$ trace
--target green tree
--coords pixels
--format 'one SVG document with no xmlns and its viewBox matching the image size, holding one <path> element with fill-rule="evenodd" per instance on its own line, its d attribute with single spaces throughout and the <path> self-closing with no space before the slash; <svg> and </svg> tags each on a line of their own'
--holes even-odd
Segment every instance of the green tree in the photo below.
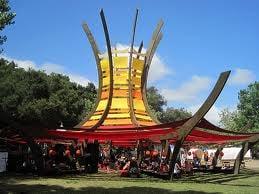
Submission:
<svg viewBox="0 0 259 194">
<path fill-rule="evenodd" d="M 93 104 L 96 97 L 96 90 L 93 84 L 91 83 L 86 87 L 70 82 L 69 77 L 59 74 L 51 73 L 53 74 L 48 75 L 44 72 L 30 69 L 26 72 L 23 68 L 18 68 L 13 62 L 9 62 L 2 59 L 0 61 L 0 113 L 7 115 L 15 121 L 25 125 L 29 125 L 49 127 L 58 127 L 61 121 L 65 127 L 71 127 L 78 123 L 90 110 L 92 104 Z"/>
<path fill-rule="evenodd" d="M 150 108 L 153 113 L 161 123 L 164 123 L 171 122 L 187 118 L 192 116 L 192 114 L 183 108 L 176 109 L 176 108 L 171 107 L 166 107 L 167 104 L 167 102 L 164 97 L 160 94 L 159 93 L 158 89 L 153 86 L 152 86 L 147 89 L 147 98 Z M 165 110 L 164 111 L 165 106 L 166 108 Z"/>
<path fill-rule="evenodd" d="M 12 12 L 11 13 L 11 9 L 9 5 L 9 1 L 7 0 L 0 0 L 0 31 L 2 31 L 5 27 L 14 23 L 14 21 L 13 20 L 16 14 Z M 8 38 L 4 35 L 0 35 L 0 45 L 2 45 L 7 39 Z M 2 48 L 0 51 L 1 54 L 2 50 Z"/>
<path fill-rule="evenodd" d="M 224 109 L 220 112 L 219 117 L 220 115 L 220 125 L 224 127 L 225 129 L 233 131 L 239 131 L 241 130 L 238 125 L 237 122 L 239 119 L 240 115 L 238 111 L 237 110 L 235 111 L 231 111 L 227 108 L 225 109 Z"/>
<path fill-rule="evenodd" d="M 247 89 L 241 90 L 239 93 L 239 103 L 237 107 L 237 108 L 240 113 L 239 123 L 237 123 L 240 127 L 245 126 L 250 126 L 251 131 L 259 131 L 259 82 L 255 82 L 255 83 L 250 84 Z"/>
<path fill-rule="evenodd" d="M 161 121 L 159 122 L 165 123 L 169 122 L 176 121 L 191 117 L 192 115 L 192 114 L 183 108 L 176 109 L 176 108 L 169 107 L 164 111 L 163 111 L 159 119 Z"/>
<path fill-rule="evenodd" d="M 252 132 L 259 131 L 259 82 L 256 82 L 251 84 L 245 89 L 240 91 L 238 95 L 239 101 L 238 105 L 237 106 L 237 110 L 232 112 L 228 110 L 223 110 L 220 115 L 221 121 L 220 121 L 222 125 L 228 129 L 233 130 L 245 132 Z"/>
<path fill-rule="evenodd" d="M 166 106 L 167 104 L 167 102 L 164 97 L 160 94 L 159 95 L 158 89 L 153 86 L 152 86 L 147 89 L 147 97 L 148 103 L 151 109 L 155 112 L 162 112 L 163 110 L 163 106 Z"/>
</svg>

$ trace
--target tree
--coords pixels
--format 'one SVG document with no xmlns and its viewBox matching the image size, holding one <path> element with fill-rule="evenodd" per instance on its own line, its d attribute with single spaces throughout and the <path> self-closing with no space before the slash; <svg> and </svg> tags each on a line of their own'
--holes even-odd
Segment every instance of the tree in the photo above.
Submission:
<svg viewBox="0 0 259 194">
<path fill-rule="evenodd" d="M 239 93 L 239 103 L 237 107 L 237 108 L 240 113 L 239 123 L 236 123 L 241 127 L 250 125 L 251 132 L 252 131 L 259 131 L 259 82 L 255 82 L 255 83 L 250 84 L 247 89 L 241 90 Z"/>
<path fill-rule="evenodd" d="M 224 109 L 220 112 L 219 117 L 220 115 L 220 125 L 221 125 L 228 130 L 235 131 L 237 131 L 242 130 L 238 127 L 237 122 L 240 116 L 239 112 L 237 110 L 235 111 L 231 111 L 227 108 L 225 109 Z"/>
<path fill-rule="evenodd" d="M 5 27 L 14 23 L 14 21 L 13 20 L 16 15 L 15 13 L 11 12 L 11 9 L 9 5 L 9 1 L 7 0 L 0 0 L 0 31 L 2 31 Z M 0 35 L 0 45 L 2 45 L 7 39 L 8 38 L 4 35 Z M 2 48 L 0 51 L 1 54 L 2 50 Z"/>
<path fill-rule="evenodd" d="M 160 95 L 158 89 L 153 86 L 152 86 L 147 89 L 147 98 L 150 108 L 153 113 L 161 123 L 171 122 L 187 118 L 192 116 L 192 114 L 183 108 L 175 109 L 177 108 L 167 107 L 164 111 L 164 108 L 167 104 L 167 102 L 164 97 L 165 96 Z"/>
<path fill-rule="evenodd" d="M 167 103 L 167 102 L 164 97 L 160 94 L 159 95 L 158 89 L 157 89 L 153 86 L 152 86 L 147 89 L 147 97 L 148 103 L 151 109 L 155 111 L 153 112 L 162 112 L 163 110 L 163 105 L 164 107 Z"/>
<path fill-rule="evenodd" d="M 232 112 L 228 110 L 223 110 L 220 115 L 221 119 L 221 124 L 228 129 L 237 131 L 248 132 L 252 132 L 259 131 L 259 82 L 256 82 L 251 84 L 246 88 L 248 89 L 241 90 L 238 95 L 239 101 L 238 105 L 237 106 L 237 110 Z"/>
<path fill-rule="evenodd" d="M 176 121 L 188 118 L 192 116 L 192 114 L 183 108 L 176 109 L 176 108 L 169 107 L 164 111 L 163 111 L 159 119 L 161 121 L 159 122 L 166 123 Z"/>
<path fill-rule="evenodd" d="M 91 83 L 86 87 L 70 82 L 69 77 L 59 74 L 53 73 L 49 75 L 42 71 L 38 71 L 31 69 L 27 71 L 21 68 L 19 68 L 12 62 L 1 59 L 0 62 L 0 113 L 7 115 L 14 121 L 22 124 L 23 125 L 27 125 L 47 127 L 58 127 L 61 121 L 65 127 L 71 127 L 75 125 L 90 111 L 91 106 L 94 102 L 96 97 L 96 91 L 95 86 Z"/>
</svg>

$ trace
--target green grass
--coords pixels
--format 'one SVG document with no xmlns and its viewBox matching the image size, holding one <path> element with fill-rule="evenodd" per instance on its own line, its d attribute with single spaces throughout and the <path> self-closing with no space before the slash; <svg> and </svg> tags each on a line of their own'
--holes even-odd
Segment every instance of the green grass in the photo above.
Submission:
<svg viewBox="0 0 259 194">
<path fill-rule="evenodd" d="M 259 171 L 244 170 L 238 175 L 218 173 L 217 174 L 207 173 L 197 173 L 193 176 L 187 177 L 183 177 L 182 179 L 171 182 L 167 180 L 163 180 L 147 176 L 140 178 L 133 179 L 129 178 L 122 178 L 115 174 L 107 174 L 101 173 L 89 175 L 70 175 L 55 177 L 43 177 L 21 176 L 0 176 L 0 193 L 14 193 L 18 192 L 31 193 L 97 193 L 105 194 L 103 193 L 131 193 L 158 194 L 163 193 L 167 194 L 176 193 L 184 194 L 191 193 L 211 193 L 215 194 L 224 193 L 259 193 Z"/>
</svg>

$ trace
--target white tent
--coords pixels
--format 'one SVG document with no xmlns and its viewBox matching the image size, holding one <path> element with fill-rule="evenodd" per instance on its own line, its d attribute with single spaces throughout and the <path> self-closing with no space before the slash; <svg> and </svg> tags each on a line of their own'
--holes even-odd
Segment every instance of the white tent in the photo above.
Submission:
<svg viewBox="0 0 259 194">
<path fill-rule="evenodd" d="M 2 172 L 6 171 L 6 166 L 8 158 L 8 152 L 0 152 L 0 172 Z"/>
</svg>

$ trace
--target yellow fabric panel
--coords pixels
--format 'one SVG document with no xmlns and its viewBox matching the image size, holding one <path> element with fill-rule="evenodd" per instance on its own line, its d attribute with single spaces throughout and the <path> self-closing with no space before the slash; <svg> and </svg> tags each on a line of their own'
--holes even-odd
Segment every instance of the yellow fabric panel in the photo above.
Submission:
<svg viewBox="0 0 259 194">
<path fill-rule="evenodd" d="M 110 84 L 110 77 L 106 77 L 102 79 L 103 81 L 103 85 L 105 86 Z"/>
<path fill-rule="evenodd" d="M 137 77 L 132 77 L 132 83 L 136 85 L 141 85 L 141 78 Z"/>
<path fill-rule="evenodd" d="M 110 108 L 109 113 L 122 113 L 129 112 L 129 107 L 125 108 L 127 109 L 111 109 Z"/>
<path fill-rule="evenodd" d="M 115 108 L 120 109 L 124 109 L 128 108 L 128 103 L 127 98 L 114 98 L 112 99 L 112 103 L 111 108 L 113 109 L 117 109 Z"/>
<path fill-rule="evenodd" d="M 110 70 L 109 69 L 109 62 L 107 58 L 105 58 L 100 61 L 102 71 Z"/>
<path fill-rule="evenodd" d="M 104 125 L 120 125 L 127 124 L 131 124 L 131 119 L 106 119 L 103 124 Z"/>
<path fill-rule="evenodd" d="M 145 107 L 143 101 L 138 99 L 133 99 L 133 103 L 134 109 L 139 110 L 145 111 Z"/>
<path fill-rule="evenodd" d="M 113 96 L 116 97 L 128 97 L 128 90 L 113 90 Z"/>
<path fill-rule="evenodd" d="M 127 68 L 128 66 L 128 57 L 113 57 L 113 63 L 115 68 Z"/>
<path fill-rule="evenodd" d="M 139 118 L 140 119 L 152 121 L 153 120 L 149 117 L 151 116 L 147 116 L 136 114 L 135 114 L 136 118 Z"/>
<path fill-rule="evenodd" d="M 114 89 L 119 89 L 117 90 L 121 89 L 124 90 L 128 89 L 128 85 L 123 85 L 125 86 L 121 85 L 118 85 L 120 86 L 116 85 L 115 84 Z"/>
<path fill-rule="evenodd" d="M 141 110 L 135 110 L 134 112 L 137 114 L 148 115 L 146 111 L 144 110 L 145 111 Z"/>
<path fill-rule="evenodd" d="M 100 101 L 96 110 L 96 111 L 105 110 L 106 107 L 108 102 L 108 99 L 104 99 L 106 100 L 100 100 Z"/>
<path fill-rule="evenodd" d="M 130 118 L 130 114 L 128 113 L 119 113 L 117 114 L 109 114 L 108 113 L 107 118 Z"/>
<path fill-rule="evenodd" d="M 90 119 L 93 120 L 98 120 L 103 116 L 101 115 L 93 115 L 93 117 L 92 115 Z"/>
<path fill-rule="evenodd" d="M 120 76 L 122 75 L 118 76 L 114 76 L 114 84 L 128 84 L 128 80 L 126 79 L 128 79 L 128 75 L 124 76 L 126 75 Z"/>
<path fill-rule="evenodd" d="M 137 70 L 142 71 L 143 70 L 144 62 L 143 60 L 139 59 L 133 58 L 133 68 Z"/>
<path fill-rule="evenodd" d="M 123 70 L 123 71 L 119 69 L 120 70 L 115 70 L 114 73 L 114 75 L 120 76 L 124 76 L 128 77 L 128 70 Z"/>
</svg>

